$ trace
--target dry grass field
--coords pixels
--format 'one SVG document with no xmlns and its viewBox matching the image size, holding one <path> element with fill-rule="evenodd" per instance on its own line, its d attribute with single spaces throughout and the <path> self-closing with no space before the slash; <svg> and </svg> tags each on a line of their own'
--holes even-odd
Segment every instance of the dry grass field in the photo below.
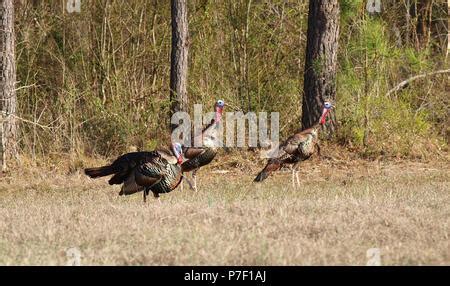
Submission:
<svg viewBox="0 0 450 286">
<path fill-rule="evenodd" d="M 110 187 L 105 179 L 91 180 L 78 171 L 68 174 L 45 172 L 30 169 L 1 178 L 0 187 L 0 265 L 66 265 L 68 260 L 66 250 L 74 246 L 81 252 L 81 265 L 367 265 L 366 251 L 370 248 L 380 248 L 382 265 L 450 265 L 450 165 L 445 161 L 432 163 L 402 162 L 361 162 L 350 164 L 342 162 L 325 161 L 304 164 L 301 189 L 293 190 L 290 183 L 290 173 L 281 172 L 258 185 L 251 182 L 257 170 L 255 165 L 247 170 L 238 167 L 226 174 L 205 169 L 199 172 L 199 191 L 195 193 L 186 187 L 162 196 L 160 202 L 151 199 L 144 205 L 141 195 L 118 197 L 118 187 Z"/>
</svg>

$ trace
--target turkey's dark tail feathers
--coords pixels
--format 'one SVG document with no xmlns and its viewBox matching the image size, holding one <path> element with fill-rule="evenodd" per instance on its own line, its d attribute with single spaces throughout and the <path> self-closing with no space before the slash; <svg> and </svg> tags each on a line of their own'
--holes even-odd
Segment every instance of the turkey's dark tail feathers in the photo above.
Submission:
<svg viewBox="0 0 450 286">
<path fill-rule="evenodd" d="M 87 168 L 84 170 L 85 174 L 92 178 L 95 178 L 107 176 L 115 173 L 119 170 L 113 166 L 109 165 L 110 166 L 105 166 L 94 168 Z"/>
<path fill-rule="evenodd" d="M 278 159 L 270 159 L 266 166 L 265 167 L 257 176 L 254 180 L 254 182 L 260 182 L 266 179 L 271 173 L 280 169 L 282 164 L 282 162 Z"/>
<path fill-rule="evenodd" d="M 254 180 L 254 182 L 260 182 L 267 178 L 269 175 L 269 173 L 264 170 L 262 170 L 257 176 Z"/>
</svg>

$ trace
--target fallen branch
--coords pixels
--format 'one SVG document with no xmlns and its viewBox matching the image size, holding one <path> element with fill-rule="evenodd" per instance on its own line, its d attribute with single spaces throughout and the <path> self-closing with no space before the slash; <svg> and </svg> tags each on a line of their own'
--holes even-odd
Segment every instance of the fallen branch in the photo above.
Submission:
<svg viewBox="0 0 450 286">
<path fill-rule="evenodd" d="M 450 69 L 445 69 L 447 70 L 440 70 L 432 72 L 422 74 L 414 76 L 405 80 L 401 82 L 393 88 L 387 92 L 386 96 L 390 96 L 391 94 L 396 92 L 404 88 L 411 82 L 418 79 L 423 78 L 434 75 L 441 74 L 450 73 Z"/>
<path fill-rule="evenodd" d="M 20 121 L 26 123 L 33 125 L 34 125 L 43 129 L 50 130 L 52 130 L 52 127 L 43 125 L 36 122 L 31 121 L 13 114 L 7 114 L 4 112 L 0 112 L 1 115 L 4 116 L 2 119 L 2 121 L 3 121 L 5 117 L 6 117 L 11 116 Z"/>
<path fill-rule="evenodd" d="M 15 89 L 15 91 L 20 91 L 18 90 L 26 89 L 34 87 L 38 87 L 37 86 L 36 84 L 30 84 L 32 85 L 22 86 L 21 86 Z"/>
</svg>

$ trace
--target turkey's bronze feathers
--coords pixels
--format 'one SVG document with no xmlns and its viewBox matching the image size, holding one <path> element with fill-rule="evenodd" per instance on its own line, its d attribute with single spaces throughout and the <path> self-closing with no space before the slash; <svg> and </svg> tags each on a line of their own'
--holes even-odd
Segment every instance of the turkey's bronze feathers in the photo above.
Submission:
<svg viewBox="0 0 450 286">
<path fill-rule="evenodd" d="M 271 173 L 280 169 L 285 165 L 290 164 L 295 164 L 301 161 L 308 159 L 315 151 L 315 147 L 318 141 L 318 134 L 320 125 L 318 124 L 313 127 L 303 130 L 291 136 L 282 143 L 278 148 L 278 153 L 276 158 L 269 159 L 265 167 L 257 176 L 254 181 L 256 182 L 260 182 L 267 178 Z"/>
<path fill-rule="evenodd" d="M 277 158 L 273 158 L 275 159 L 270 159 L 264 168 L 257 176 L 254 180 L 256 182 L 260 182 L 267 178 L 271 173 L 280 169 L 282 165 L 283 164 L 281 160 Z"/>
<path fill-rule="evenodd" d="M 185 156 L 188 160 L 181 165 L 182 171 L 183 172 L 189 172 L 197 169 L 210 163 L 215 157 L 217 153 L 216 149 L 210 148 L 201 148 L 191 147 L 187 152 L 187 154 L 191 156 Z"/>
<path fill-rule="evenodd" d="M 114 174 L 109 181 L 110 185 L 119 184 L 123 184 L 119 195 L 127 195 L 146 190 L 159 193 L 166 193 L 176 188 L 181 180 L 181 167 L 178 165 L 177 160 L 170 151 L 164 150 L 156 150 L 149 152 L 133 152 L 125 154 L 117 158 L 111 165 L 98 168 L 90 168 L 85 170 L 85 173 L 93 178 L 111 175 Z"/>
<path fill-rule="evenodd" d="M 181 165 L 182 172 L 190 172 L 199 169 L 199 168 L 208 164 L 214 159 L 217 153 L 216 148 L 203 146 L 199 147 L 183 147 L 183 153 L 186 159 L 189 159 Z M 201 134 L 197 135 L 202 137 L 202 142 L 204 145 L 204 136 L 209 133 L 213 127 L 214 129 L 216 122 L 213 118 L 208 125 L 202 130 Z M 194 135 L 192 138 L 192 142 L 194 142 Z"/>
</svg>

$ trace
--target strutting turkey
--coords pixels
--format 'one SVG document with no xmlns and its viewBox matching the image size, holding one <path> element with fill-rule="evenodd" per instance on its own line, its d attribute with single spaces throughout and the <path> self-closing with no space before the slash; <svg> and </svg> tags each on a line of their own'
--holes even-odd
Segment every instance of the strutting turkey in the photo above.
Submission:
<svg viewBox="0 0 450 286">
<path fill-rule="evenodd" d="M 298 186 L 300 184 L 297 169 L 299 163 L 310 158 L 316 149 L 320 156 L 320 147 L 318 143 L 318 139 L 319 131 L 322 125 L 325 124 L 327 115 L 329 114 L 333 106 L 329 101 L 324 102 L 322 114 L 318 122 L 309 128 L 301 131 L 291 136 L 279 146 L 277 150 L 278 152 L 276 157 L 269 159 L 267 164 L 264 169 L 260 172 L 254 180 L 256 182 L 260 182 L 267 178 L 271 173 L 280 169 L 286 165 L 292 165 L 292 183 L 295 189 L 294 176 Z"/>
<path fill-rule="evenodd" d="M 172 142 L 170 150 L 156 150 L 148 152 L 133 152 L 125 154 L 117 158 L 112 164 L 101 167 L 85 169 L 85 174 L 92 178 L 105 177 L 103 176 L 113 175 L 109 181 L 109 185 L 123 184 L 119 195 L 129 195 L 143 191 L 144 203 L 150 190 L 157 199 L 161 193 L 168 193 L 175 189 L 180 184 L 182 177 L 181 164 L 183 163 L 182 148 L 181 144 Z"/>
<path fill-rule="evenodd" d="M 215 116 L 211 121 L 202 131 L 198 136 L 202 136 L 199 141 L 203 144 L 198 147 L 195 146 L 191 147 L 183 146 L 183 152 L 184 156 L 187 160 L 181 166 L 183 172 L 192 172 L 192 177 L 194 181 L 192 187 L 196 192 L 197 190 L 196 174 L 200 167 L 204 166 L 210 163 L 215 157 L 218 151 L 218 146 L 217 141 L 218 137 L 218 133 L 217 133 L 222 116 L 223 112 L 225 106 L 230 106 L 222 100 L 218 100 L 214 106 L 215 112 Z M 191 144 L 192 146 L 195 141 L 193 136 Z"/>
</svg>

